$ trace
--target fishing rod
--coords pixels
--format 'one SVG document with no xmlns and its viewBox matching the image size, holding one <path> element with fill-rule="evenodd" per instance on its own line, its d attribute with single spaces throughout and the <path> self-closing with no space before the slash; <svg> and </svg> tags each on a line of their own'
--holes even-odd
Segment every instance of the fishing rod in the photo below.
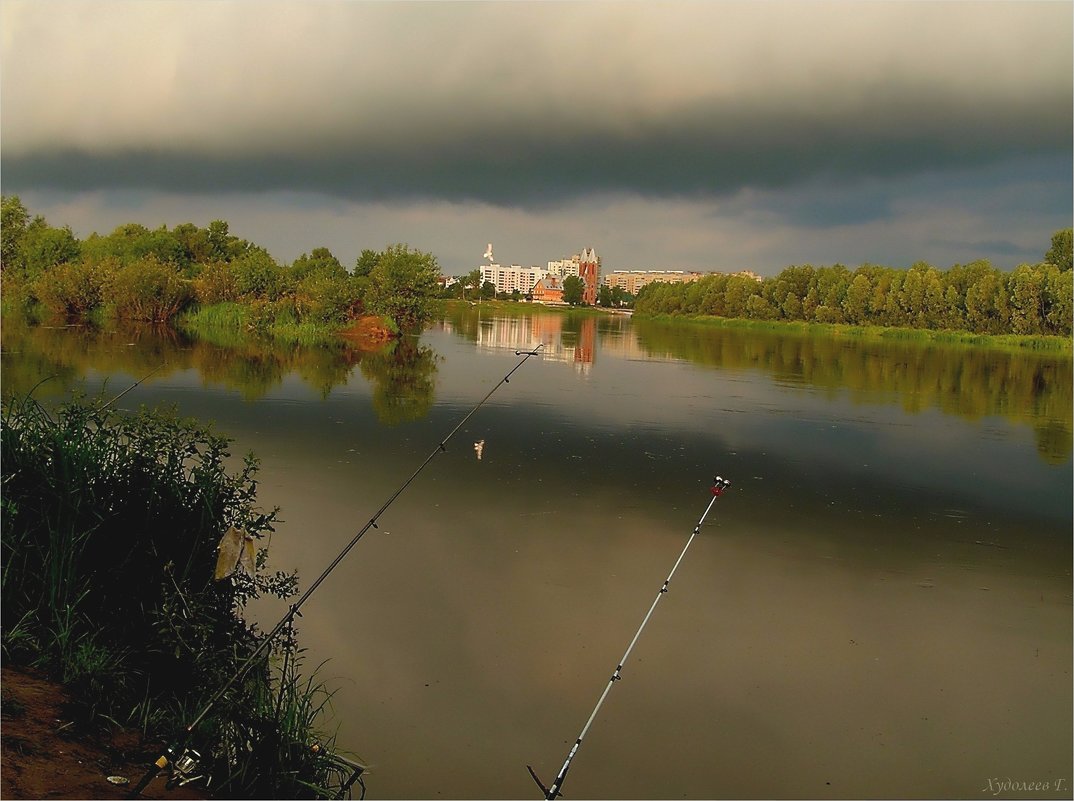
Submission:
<svg viewBox="0 0 1074 801">
<path fill-rule="evenodd" d="M 166 363 L 162 363 L 114 397 L 111 400 L 99 407 L 99 410 L 103 411 L 125 395 L 141 384 L 151 376 L 163 368 Z"/>
<path fill-rule="evenodd" d="M 711 491 L 712 496 L 706 509 L 699 519 L 667 578 L 664 581 L 642 622 L 610 678 L 582 730 L 569 752 L 563 764 L 551 785 L 546 787 L 531 766 L 527 765 L 527 769 L 534 780 L 544 793 L 546 801 L 552 801 L 559 796 L 569 768 L 587 733 L 615 682 L 620 680 L 622 668 L 661 599 L 668 591 L 668 586 L 691 544 L 695 538 L 718 497 L 730 487 L 730 481 L 717 475 Z"/>
<path fill-rule="evenodd" d="M 357 543 L 372 528 L 377 528 L 377 520 L 407 488 L 437 455 L 446 451 L 446 444 L 462 427 L 491 397 L 502 384 L 509 383 L 510 378 L 530 357 L 539 355 L 543 342 L 531 350 L 515 350 L 515 355 L 523 357 L 449 432 L 410 476 L 380 507 L 314 581 L 247 658 L 211 698 L 183 731 L 179 743 L 166 748 L 128 795 L 128 799 L 137 798 L 145 787 L 165 768 L 170 764 L 181 769 L 179 773 L 192 771 L 190 764 L 198 758 L 197 753 L 185 747 L 197 726 L 235 683 L 241 679 L 280 632 L 291 625 L 300 608 L 313 594 L 334 569 L 338 566 Z"/>
</svg>

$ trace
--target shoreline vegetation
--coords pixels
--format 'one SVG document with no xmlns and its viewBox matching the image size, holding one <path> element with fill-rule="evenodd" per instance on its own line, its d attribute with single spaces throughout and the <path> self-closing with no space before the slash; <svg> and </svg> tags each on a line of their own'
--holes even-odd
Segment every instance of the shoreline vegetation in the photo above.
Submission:
<svg viewBox="0 0 1074 801">
<path fill-rule="evenodd" d="M 243 619 L 242 610 L 258 597 L 290 598 L 296 593 L 297 575 L 266 571 L 265 536 L 272 532 L 277 512 L 256 506 L 257 460 L 248 454 L 237 473 L 227 471 L 230 442 L 202 425 L 165 411 L 143 411 L 128 416 L 107 410 L 107 403 L 78 399 L 51 411 L 25 397 L 5 402 L 0 437 L 4 467 L 2 507 L 2 646 L 5 665 L 32 669 L 65 686 L 75 702 L 65 710 L 77 732 L 92 739 L 120 727 L 137 729 L 143 739 L 136 755 L 146 769 L 161 752 L 151 753 L 155 743 L 180 741 L 193 716 L 261 648 L 266 634 Z M 219 699 L 185 744 L 202 754 L 197 771 L 211 777 L 207 790 L 215 796 L 234 798 L 320 797 L 338 785 L 346 765 L 331 753 L 334 737 L 320 730 L 331 693 L 314 677 L 301 675 L 302 652 L 292 631 L 264 649 L 229 694 Z M 242 554 L 225 561 L 223 541 L 237 530 Z"/>
<path fill-rule="evenodd" d="M 256 332 L 288 344 L 317 344 L 362 321 L 378 316 L 391 336 L 422 329 L 450 301 L 494 303 L 503 311 L 513 306 L 532 308 L 519 293 L 497 297 L 494 287 L 476 269 L 445 287 L 436 257 L 401 244 L 362 252 L 349 269 L 326 247 L 317 247 L 286 265 L 276 261 L 265 248 L 231 234 L 227 222 L 215 219 L 205 229 L 191 223 L 153 229 L 133 223 L 79 240 L 68 227 L 53 227 L 41 216 L 32 216 L 17 196 L 3 196 L 0 232 L 0 275 L 4 312 L 58 320 L 110 319 L 172 324 L 221 335 Z M 600 308 L 631 307 L 640 315 L 722 320 L 721 326 L 741 321 L 850 327 L 810 329 L 815 332 L 877 336 L 880 329 L 897 331 L 881 336 L 909 340 L 1052 350 L 1061 349 L 1053 339 L 1071 340 L 1074 323 L 1074 271 L 1072 267 L 1072 228 L 1056 231 L 1040 263 L 1020 265 L 1006 274 L 982 260 L 941 270 L 921 261 L 906 269 L 864 264 L 852 271 L 843 266 L 793 265 L 760 282 L 743 275 L 712 273 L 690 283 L 648 283 L 634 299 L 624 293 L 600 292 Z M 925 337 L 902 330 L 936 332 Z"/>
<path fill-rule="evenodd" d="M 867 326 L 832 323 L 811 323 L 796 321 L 771 321 L 716 317 L 704 315 L 643 314 L 635 313 L 637 319 L 668 323 L 680 322 L 697 326 L 813 336 L 843 337 L 878 341 L 962 346 L 1011 351 L 1032 351 L 1045 353 L 1074 354 L 1074 338 L 1051 335 L 979 334 L 964 331 L 876 326 Z"/>
</svg>

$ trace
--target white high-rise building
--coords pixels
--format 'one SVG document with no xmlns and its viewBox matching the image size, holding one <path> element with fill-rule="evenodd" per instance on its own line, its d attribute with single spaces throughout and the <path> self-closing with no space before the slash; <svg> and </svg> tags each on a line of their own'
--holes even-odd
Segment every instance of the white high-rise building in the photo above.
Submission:
<svg viewBox="0 0 1074 801">
<path fill-rule="evenodd" d="M 548 262 L 547 273 L 562 279 L 571 276 L 579 276 L 580 272 L 581 254 L 576 254 L 569 259 L 565 259 Z"/>
<path fill-rule="evenodd" d="M 547 271 L 537 267 L 523 267 L 516 265 L 505 267 L 498 264 L 489 264 L 480 266 L 482 282 L 489 281 L 494 285 L 498 293 L 510 293 L 516 290 L 523 294 L 530 294 L 537 282 L 547 275 Z"/>
</svg>

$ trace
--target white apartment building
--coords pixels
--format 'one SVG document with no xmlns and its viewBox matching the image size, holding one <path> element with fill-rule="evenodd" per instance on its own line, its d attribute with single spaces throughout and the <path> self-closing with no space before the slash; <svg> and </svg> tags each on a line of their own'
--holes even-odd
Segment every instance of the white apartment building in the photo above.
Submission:
<svg viewBox="0 0 1074 801">
<path fill-rule="evenodd" d="M 568 259 L 549 261 L 547 267 L 547 273 L 562 279 L 571 276 L 580 277 L 580 268 L 581 258 L 580 254 L 575 254 L 572 258 Z"/>
<path fill-rule="evenodd" d="M 523 267 L 516 265 L 505 267 L 498 264 L 489 264 L 480 266 L 482 284 L 487 280 L 495 286 L 497 293 L 510 293 L 516 290 L 523 294 L 531 294 L 536 283 L 549 273 L 538 267 Z"/>
<path fill-rule="evenodd" d="M 636 295 L 639 290 L 647 284 L 656 282 L 675 283 L 685 283 L 698 280 L 707 274 L 697 272 L 654 270 L 635 270 L 633 271 L 614 271 L 604 275 L 604 283 L 611 287 L 619 287 L 632 295 Z"/>
</svg>

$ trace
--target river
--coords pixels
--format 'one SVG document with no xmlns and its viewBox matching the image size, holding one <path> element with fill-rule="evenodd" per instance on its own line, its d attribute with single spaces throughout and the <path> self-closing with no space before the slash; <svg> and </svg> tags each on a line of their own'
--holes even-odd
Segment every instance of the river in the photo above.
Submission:
<svg viewBox="0 0 1074 801">
<path fill-rule="evenodd" d="M 527 763 L 548 783 L 553 779 L 709 500 L 715 473 L 731 480 L 687 554 L 573 761 L 564 789 L 567 798 L 879 798 L 992 797 L 1002 781 L 1048 784 L 1046 789 L 1005 795 L 1070 797 L 1072 765 L 1072 398 L 1070 357 L 757 332 L 564 313 L 510 315 L 473 309 L 446 316 L 422 335 L 382 354 L 197 340 L 171 332 L 4 326 L 3 392 L 28 392 L 51 403 L 75 390 L 115 394 L 158 366 L 165 365 L 117 405 L 170 404 L 234 438 L 236 456 L 251 449 L 261 458 L 259 500 L 282 511 L 270 548 L 272 565 L 311 581 L 468 412 L 520 361 L 515 349 L 543 346 L 469 419 L 303 608 L 298 629 L 308 669 L 330 686 L 339 744 L 374 766 L 366 779 L 370 798 L 537 798 Z M 259 611 L 270 624 L 283 608 L 266 605 Z"/>
</svg>

